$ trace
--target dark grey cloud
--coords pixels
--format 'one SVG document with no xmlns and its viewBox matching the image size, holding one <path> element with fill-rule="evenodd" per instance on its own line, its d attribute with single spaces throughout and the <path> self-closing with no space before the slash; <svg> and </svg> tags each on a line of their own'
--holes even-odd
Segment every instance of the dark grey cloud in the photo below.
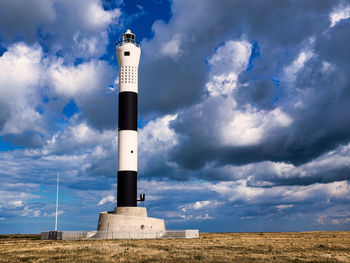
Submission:
<svg viewBox="0 0 350 263">
<path fill-rule="evenodd" d="M 24 1 L 16 0 L 10 1 L 2 0 L 0 3 L 2 7 L 0 11 L 0 34 L 3 40 L 10 42 L 17 38 L 21 39 L 24 38 L 30 42 L 34 42 L 37 38 L 38 29 L 38 25 L 46 24 L 52 22 L 56 17 L 56 13 L 54 9 L 54 1 L 38 0 L 40 1 Z"/>
<path fill-rule="evenodd" d="M 274 101 L 278 95 L 278 88 L 276 87 L 276 83 L 271 80 L 266 79 L 258 80 L 253 79 L 248 83 L 249 87 L 240 87 L 241 90 L 239 92 L 240 96 L 237 99 L 239 104 L 243 105 L 247 103 L 252 103 L 258 106 L 263 109 L 270 109 L 274 107 Z"/>
<path fill-rule="evenodd" d="M 261 27 L 271 28 L 269 32 L 264 31 L 259 34 L 252 29 L 247 29 L 245 36 L 258 41 L 261 55 L 255 60 L 252 70 L 241 75 L 238 84 L 238 88 L 232 95 L 238 105 L 230 107 L 226 97 L 216 98 L 205 98 L 180 112 L 178 118 L 172 122 L 171 126 L 180 137 L 179 143 L 170 151 L 171 157 L 180 167 L 191 170 L 196 170 L 213 163 L 219 166 L 228 164 L 239 165 L 263 161 L 286 162 L 298 165 L 306 163 L 343 144 L 348 144 L 350 137 L 349 114 L 346 114 L 349 103 L 349 66 L 347 61 L 349 41 L 349 20 L 344 20 L 330 28 L 330 21 L 328 17 L 337 3 L 323 1 L 319 7 L 314 6 L 315 2 L 302 3 L 298 2 L 278 4 L 278 10 L 267 11 L 261 21 Z M 291 118 L 293 124 L 267 131 L 258 143 L 243 145 L 221 145 L 218 131 L 227 123 L 226 114 L 233 114 L 245 107 L 248 102 L 258 111 L 266 112 L 279 108 Z M 297 59 L 301 51 L 306 49 L 312 49 L 312 56 L 304 61 L 301 69 L 295 73 L 296 79 L 291 84 L 283 76 L 283 70 Z M 196 62 L 196 51 L 193 58 L 189 53 L 196 47 L 188 48 L 185 43 L 182 47 L 184 52 L 178 54 L 181 59 L 188 52 L 188 59 L 194 59 L 186 63 L 179 59 L 174 61 L 191 71 L 192 67 L 186 68 Z M 168 96 L 168 106 L 181 107 L 181 101 L 174 99 L 174 96 Z M 190 87 L 192 79 L 186 78 L 188 85 L 182 89 L 195 89 L 198 93 L 204 86 Z M 282 32 L 283 27 L 290 29 L 288 38 Z M 194 41 L 198 46 L 197 51 L 202 49 L 207 43 L 200 45 Z M 269 24 L 272 20 L 279 21 L 278 25 Z M 265 36 L 274 31 L 270 38 Z M 298 11 L 296 17 L 292 10 Z M 348 179 L 340 174 L 339 178 Z M 174 14 L 174 24 L 177 17 Z M 285 17 L 280 20 L 280 14 Z M 220 14 L 225 17 L 223 10 Z M 307 27 L 302 30 L 304 23 Z M 173 85 L 169 89 L 176 89 Z"/>
<path fill-rule="evenodd" d="M 189 63 L 188 58 L 180 60 L 175 62 L 172 58 L 160 58 L 149 64 L 141 64 L 140 71 L 140 113 L 145 114 L 148 112 L 166 113 L 173 112 L 181 107 L 185 105 L 190 105 L 197 101 L 200 96 L 200 87 L 204 86 L 205 74 L 205 69 L 203 65 L 203 59 L 200 59 L 202 63 L 197 64 L 202 64 L 199 68 L 195 68 L 195 63 Z M 195 56 L 193 59 L 196 60 Z"/>
<path fill-rule="evenodd" d="M 118 104 L 118 97 L 115 93 L 115 89 L 112 93 L 107 89 L 108 85 L 105 85 L 105 90 L 100 92 L 97 96 L 95 95 L 79 98 L 77 98 L 77 104 L 81 111 L 81 120 L 87 120 L 94 127 L 100 130 L 109 129 L 117 129 L 117 118 L 118 110 L 117 112 Z M 110 77 L 105 79 L 106 82 L 113 80 Z"/>
<path fill-rule="evenodd" d="M 168 24 L 158 21 L 152 26 L 156 36 L 148 41 L 144 39 L 143 58 L 140 76 L 140 89 L 144 99 L 140 101 L 142 112 L 157 111 L 168 113 L 197 102 L 206 77 L 206 67 L 205 60 L 213 52 L 214 48 L 226 40 L 238 38 L 244 35 L 249 39 L 259 42 L 263 57 L 257 66 L 262 74 L 274 74 L 275 64 L 281 60 L 285 60 L 283 56 L 287 50 L 292 54 L 297 51 L 299 45 L 310 37 L 319 35 L 330 23 L 328 16 L 332 9 L 339 2 L 335 1 L 253 1 L 222 1 L 218 2 L 202 1 L 200 5 L 193 1 L 173 1 L 172 6 L 173 17 Z M 173 41 L 174 45 L 168 45 L 173 50 L 171 54 L 164 52 L 165 43 Z M 178 35 L 179 40 L 176 46 L 173 38 Z M 178 48 L 180 52 L 174 52 Z"/>
<path fill-rule="evenodd" d="M 49 54 L 64 56 L 67 61 L 78 59 L 89 59 L 99 57 L 104 54 L 106 46 L 108 43 L 108 29 L 110 25 L 116 26 L 121 13 L 119 9 L 104 10 L 101 2 L 97 0 L 79 1 L 68 1 L 44 0 L 34 1 L 32 0 L 24 2 L 16 0 L 12 1 L 1 1 L 2 8 L 0 12 L 0 39 L 7 44 L 15 40 L 21 40 L 31 44 L 38 42 L 44 46 Z"/>
<path fill-rule="evenodd" d="M 350 131 L 349 116 L 346 109 L 350 101 L 350 92 L 349 77 L 350 67 L 343 57 L 349 57 L 349 52 L 346 46 L 350 45 L 350 40 L 349 36 L 350 24 L 347 20 L 335 26 L 316 40 L 315 47 L 315 56 L 307 62 L 302 71 L 297 76 L 295 88 L 300 93 L 296 96 L 304 103 L 304 108 L 293 111 L 293 115 L 296 116 L 294 124 L 288 136 L 287 143 L 285 144 L 286 152 L 290 153 L 290 161 L 297 163 L 302 163 L 318 156 L 321 154 L 333 149 L 339 145 L 348 143 Z M 288 97 L 286 96 L 283 102 L 287 103 Z"/>
</svg>

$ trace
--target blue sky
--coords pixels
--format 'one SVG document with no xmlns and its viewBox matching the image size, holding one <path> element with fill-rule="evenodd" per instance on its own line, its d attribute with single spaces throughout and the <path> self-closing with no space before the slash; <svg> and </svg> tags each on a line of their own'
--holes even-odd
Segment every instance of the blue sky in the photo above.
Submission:
<svg viewBox="0 0 350 263">
<path fill-rule="evenodd" d="M 164 218 L 168 229 L 198 228 L 202 231 L 269 231 L 350 230 L 350 63 L 350 5 L 347 0 L 273 1 L 245 1 L 151 0 L 147 1 L 53 0 L 1 1 L 0 26 L 0 233 L 36 233 L 54 228 L 56 175 L 61 174 L 59 230 L 96 230 L 99 212 L 114 209 L 116 200 L 118 71 L 114 44 L 129 27 L 143 45 L 139 73 L 139 171 L 138 192 L 146 192 L 146 204 L 150 216 Z"/>
</svg>

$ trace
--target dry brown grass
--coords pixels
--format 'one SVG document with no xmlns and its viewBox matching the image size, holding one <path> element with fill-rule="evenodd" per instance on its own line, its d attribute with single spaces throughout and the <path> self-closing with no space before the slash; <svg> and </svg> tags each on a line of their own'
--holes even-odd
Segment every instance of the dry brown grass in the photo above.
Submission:
<svg viewBox="0 0 350 263">
<path fill-rule="evenodd" d="M 0 236 L 0 262 L 178 262 L 298 262 L 350 262 L 350 232 L 302 232 L 300 233 L 202 233 L 198 239 L 126 240 L 97 240 L 75 241 L 44 241 L 38 240 L 39 236 Z"/>
</svg>

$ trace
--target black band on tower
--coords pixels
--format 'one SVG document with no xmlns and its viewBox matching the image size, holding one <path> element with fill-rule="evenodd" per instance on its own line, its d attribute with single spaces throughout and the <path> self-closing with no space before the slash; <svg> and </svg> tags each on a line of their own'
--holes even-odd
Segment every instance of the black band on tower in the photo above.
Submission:
<svg viewBox="0 0 350 263">
<path fill-rule="evenodd" d="M 118 171 L 117 195 L 117 206 L 120 207 L 136 207 L 137 205 L 137 171 Z"/>
<path fill-rule="evenodd" d="M 137 115 L 138 107 L 137 102 L 138 98 L 138 94 L 134 92 L 124 91 L 126 92 L 120 92 L 119 95 L 119 101 L 118 122 L 118 129 L 121 130 L 132 130 L 137 131 Z"/>
</svg>

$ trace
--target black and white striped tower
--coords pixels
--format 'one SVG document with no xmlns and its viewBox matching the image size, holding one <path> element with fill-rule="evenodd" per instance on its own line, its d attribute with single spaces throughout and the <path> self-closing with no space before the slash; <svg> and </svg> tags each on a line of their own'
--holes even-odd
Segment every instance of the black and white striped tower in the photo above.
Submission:
<svg viewBox="0 0 350 263">
<path fill-rule="evenodd" d="M 137 140 L 138 90 L 138 68 L 141 52 L 141 47 L 139 43 L 135 41 L 135 35 L 128 29 L 122 36 L 122 40 L 117 43 L 116 50 L 119 67 L 119 103 L 118 107 L 119 111 L 118 118 L 118 173 L 117 196 L 117 206 L 114 211 L 105 211 L 100 213 L 96 234 L 92 237 L 98 239 L 138 239 L 151 238 L 153 239 L 163 237 L 166 233 L 169 237 L 174 236 L 178 236 L 179 231 L 172 233 L 166 231 L 164 219 L 148 217 L 146 207 L 136 206 L 138 201 L 144 201 L 145 194 L 141 194 L 137 200 Z M 187 238 L 187 234 L 194 231 L 196 235 L 190 237 L 198 237 L 198 230 L 185 230 L 182 235 Z"/>
<path fill-rule="evenodd" d="M 116 50 L 119 68 L 119 87 L 118 142 L 118 173 L 117 196 L 117 207 L 137 207 L 137 145 L 138 141 L 137 134 L 138 96 L 138 68 L 141 52 L 141 46 L 135 39 L 135 35 L 128 29 L 122 36 L 122 40 L 117 43 Z"/>
</svg>

